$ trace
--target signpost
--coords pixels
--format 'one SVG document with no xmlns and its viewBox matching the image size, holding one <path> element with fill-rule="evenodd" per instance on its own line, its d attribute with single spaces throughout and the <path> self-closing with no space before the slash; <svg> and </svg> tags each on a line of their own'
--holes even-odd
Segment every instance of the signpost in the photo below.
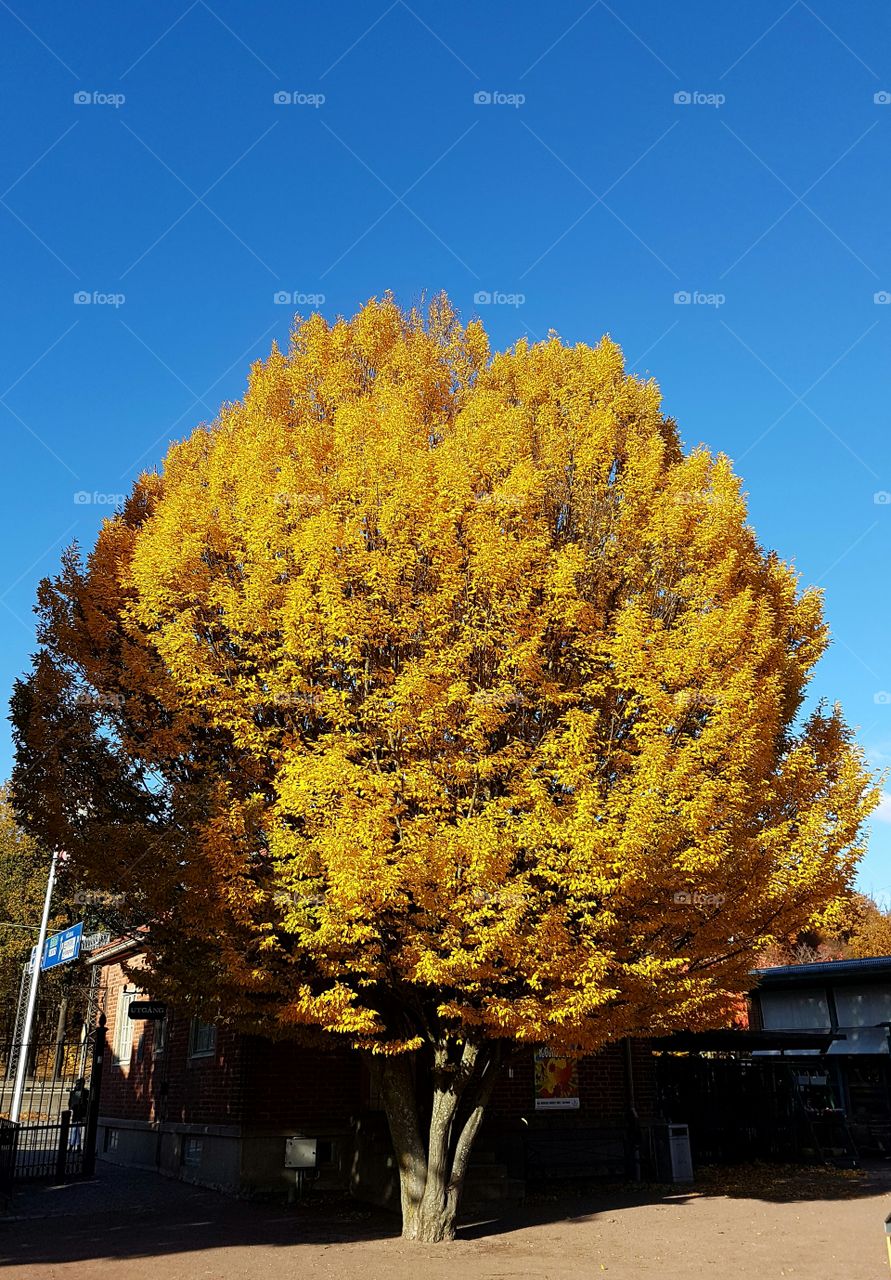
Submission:
<svg viewBox="0 0 891 1280">
<path fill-rule="evenodd" d="M 42 972 L 77 959 L 81 950 L 83 931 L 83 921 L 47 938 L 44 945 L 40 968 Z M 32 950 L 28 969 L 33 970 L 37 949 L 36 945 Z"/>
<path fill-rule="evenodd" d="M 80 952 L 83 929 L 83 921 L 47 938 L 41 965 L 41 970 L 48 970 L 78 958 Z"/>
</svg>

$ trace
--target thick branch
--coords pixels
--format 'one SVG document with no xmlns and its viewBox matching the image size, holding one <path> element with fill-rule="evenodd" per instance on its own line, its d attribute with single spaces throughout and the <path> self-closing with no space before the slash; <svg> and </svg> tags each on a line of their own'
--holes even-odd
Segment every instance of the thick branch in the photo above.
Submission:
<svg viewBox="0 0 891 1280">
<path fill-rule="evenodd" d="M 418 1121 L 414 1064 L 409 1055 L 395 1055 L 384 1059 L 372 1059 L 372 1068 L 379 1082 L 394 1148 L 399 1164 L 401 1201 L 404 1227 L 414 1221 L 423 1198 L 427 1177 L 427 1159 Z"/>
<path fill-rule="evenodd" d="M 500 1072 L 502 1057 L 502 1046 L 498 1042 L 482 1051 L 485 1058 L 479 1078 L 473 1090 L 472 1105 L 458 1136 L 454 1151 L 448 1189 L 450 1206 L 456 1211 L 467 1168 L 471 1151 Z"/>
</svg>

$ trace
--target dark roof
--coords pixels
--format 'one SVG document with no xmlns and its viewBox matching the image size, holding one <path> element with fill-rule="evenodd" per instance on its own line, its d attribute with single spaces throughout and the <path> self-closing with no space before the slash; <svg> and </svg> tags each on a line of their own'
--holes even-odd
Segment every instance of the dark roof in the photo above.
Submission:
<svg viewBox="0 0 891 1280">
<path fill-rule="evenodd" d="M 891 978 L 891 956 L 882 957 L 781 966 L 755 970 L 751 974 L 759 987 L 786 985 L 790 983 L 804 983 L 814 986 L 831 979 L 846 981 L 864 979 Z"/>
</svg>

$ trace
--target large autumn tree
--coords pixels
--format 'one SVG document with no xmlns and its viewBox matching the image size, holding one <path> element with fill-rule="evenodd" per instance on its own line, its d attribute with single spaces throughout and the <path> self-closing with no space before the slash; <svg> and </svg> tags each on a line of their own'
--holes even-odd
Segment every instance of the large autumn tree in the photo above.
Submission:
<svg viewBox="0 0 891 1280">
<path fill-rule="evenodd" d="M 628 375 L 616 344 L 567 346 L 556 337 L 492 356 L 481 324 L 460 325 L 446 300 L 407 315 L 387 298 L 331 325 L 318 315 L 296 325 L 290 349 L 252 367 L 246 396 L 169 451 L 161 474 L 144 474 L 85 560 L 74 550 L 40 592 L 41 650 L 13 702 L 19 735 L 18 804 L 39 837 L 65 847 L 85 884 L 127 894 L 132 925 L 146 925 L 158 989 L 260 1030 L 352 1046 L 376 1066 L 399 1164 L 405 1236 L 432 1241 L 451 1236 L 467 1160 L 506 1046 L 545 1044 L 574 1054 L 622 1037 L 716 1023 L 733 1004 L 757 949 L 803 925 L 851 880 L 859 828 L 874 799 L 861 757 L 837 709 L 799 715 L 809 675 L 827 643 L 819 596 L 756 542 L 730 462 L 700 449 L 685 454 L 654 384 Z"/>
</svg>

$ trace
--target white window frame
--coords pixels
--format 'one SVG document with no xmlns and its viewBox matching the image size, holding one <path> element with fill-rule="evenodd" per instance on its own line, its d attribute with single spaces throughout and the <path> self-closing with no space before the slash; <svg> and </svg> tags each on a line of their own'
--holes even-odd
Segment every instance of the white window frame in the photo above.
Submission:
<svg viewBox="0 0 891 1280">
<path fill-rule="evenodd" d="M 120 989 L 118 996 L 118 1005 L 112 1049 L 114 1060 L 119 1064 L 123 1062 L 129 1064 L 132 1059 L 134 1045 L 136 1024 L 128 1015 L 129 1006 L 143 994 L 138 988 L 126 986 Z"/>
</svg>

